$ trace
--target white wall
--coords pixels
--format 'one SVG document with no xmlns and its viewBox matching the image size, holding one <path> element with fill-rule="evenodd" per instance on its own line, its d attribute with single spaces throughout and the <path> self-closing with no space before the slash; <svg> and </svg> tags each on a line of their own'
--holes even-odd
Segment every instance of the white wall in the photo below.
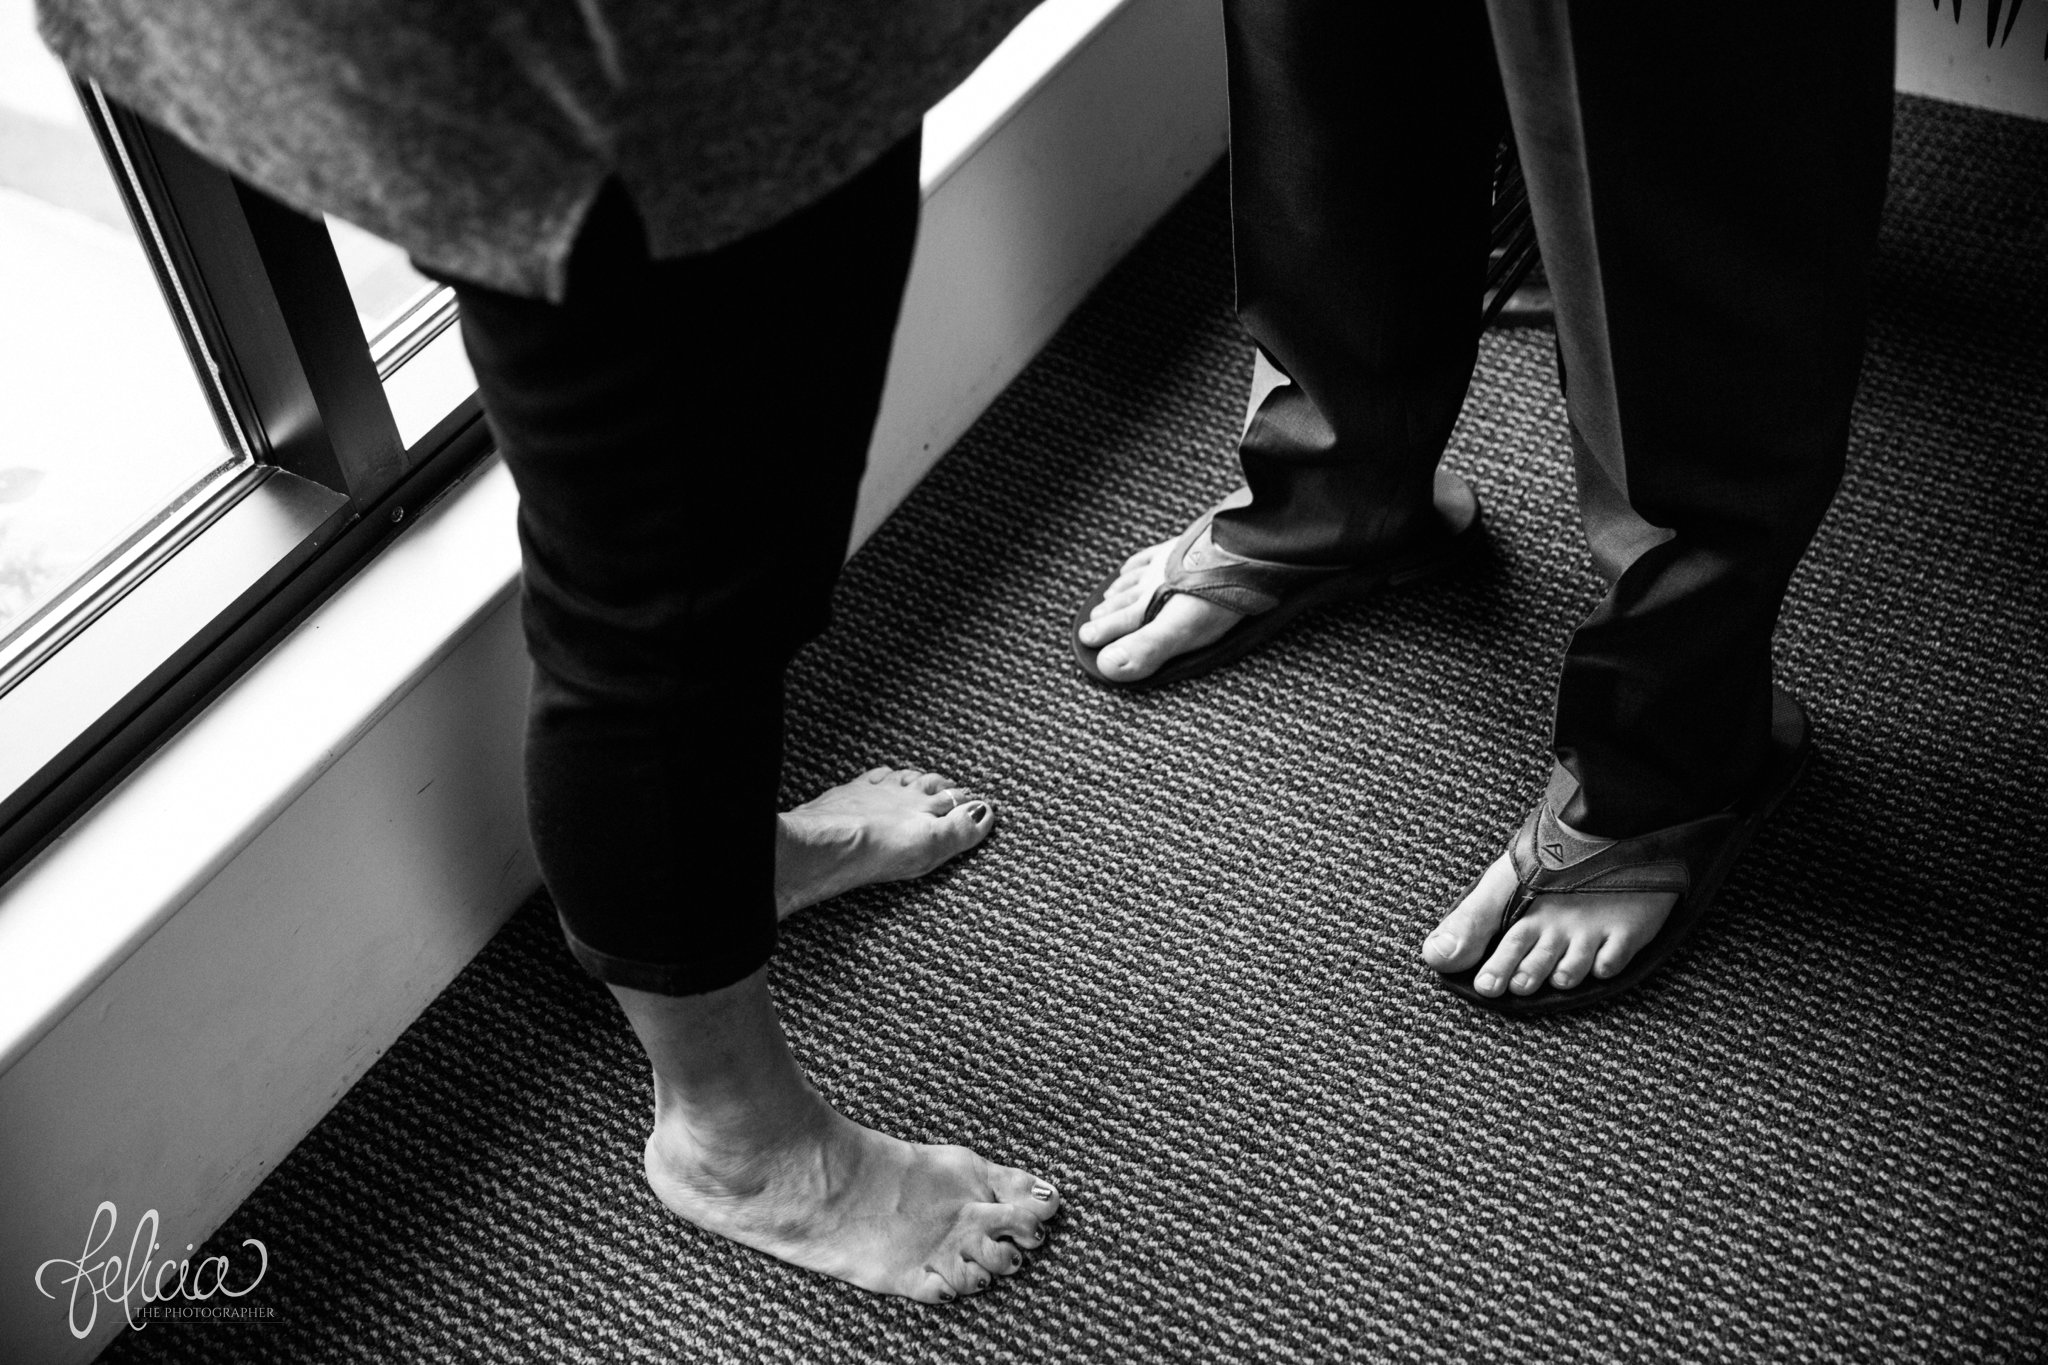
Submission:
<svg viewBox="0 0 2048 1365">
<path fill-rule="evenodd" d="M 2048 58 L 2044 58 L 2044 45 L 2048 45 L 2048 2 L 2024 3 L 2003 47 L 1986 47 L 1987 0 L 1962 0 L 1961 19 L 1956 21 L 1956 0 L 1944 0 L 1938 11 L 1928 0 L 1898 0 L 1897 88 L 1903 92 L 1924 95 L 2038 119 L 2048 119 Z M 1998 27 L 2003 32 L 2011 7 L 2003 6 Z"/>
</svg>

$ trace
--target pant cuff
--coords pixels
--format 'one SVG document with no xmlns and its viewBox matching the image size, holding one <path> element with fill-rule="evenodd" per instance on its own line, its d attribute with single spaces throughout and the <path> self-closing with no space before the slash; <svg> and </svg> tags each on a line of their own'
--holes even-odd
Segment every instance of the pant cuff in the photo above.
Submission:
<svg viewBox="0 0 2048 1365">
<path fill-rule="evenodd" d="M 757 972 L 771 958 L 777 936 L 774 927 L 756 944 L 717 955 L 700 956 L 685 964 L 653 962 L 610 954 L 581 942 L 558 911 L 558 921 L 571 952 L 588 973 L 606 984 L 656 994 L 680 996 L 702 994 L 733 985 Z"/>
</svg>

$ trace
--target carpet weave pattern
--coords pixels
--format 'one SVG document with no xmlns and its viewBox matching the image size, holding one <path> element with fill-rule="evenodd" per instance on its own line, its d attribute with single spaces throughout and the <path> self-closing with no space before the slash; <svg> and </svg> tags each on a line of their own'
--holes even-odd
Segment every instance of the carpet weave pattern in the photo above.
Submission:
<svg viewBox="0 0 2048 1365">
<path fill-rule="evenodd" d="M 1325 611 L 1228 673 L 1139 696 L 1087 686 L 1068 658 L 1067 618 L 1104 571 L 1228 490 L 1250 352 L 1232 322 L 1225 190 L 1212 175 L 1117 272 L 849 567 L 836 625 L 795 670 L 786 796 L 792 801 L 877 762 L 919 764 L 972 782 L 1002 810 L 988 845 L 922 884 L 861 892 L 791 923 L 774 974 L 794 1046 L 828 1095 L 858 1119 L 907 1137 L 960 1142 L 1059 1179 L 1072 1203 L 1046 1252 L 988 1296 L 937 1310 L 865 1295 L 700 1234 L 661 1213 L 637 1175 L 648 1104 L 640 1055 L 611 1000 L 572 966 L 543 903 L 530 904 L 244 1205 L 214 1241 L 266 1240 L 271 1327 L 154 1326 L 107 1358 L 258 1361 L 2039 1360 L 2048 1357 L 2048 980 L 2043 607 L 2048 551 L 2048 126 L 1902 99 L 1874 319 L 1846 485 L 1793 589 L 1778 641 L 1780 675 L 1814 715 L 1821 756 L 1672 969 L 1618 1007 L 1581 1017 L 1512 1022 L 1471 1010 L 1432 983 L 1415 950 L 1448 898 L 1497 850 L 1543 781 L 1553 673 L 1568 633 L 1598 592 L 1577 523 L 1548 331 L 1491 333 L 1449 461 L 1479 489 L 1496 552 L 1485 572 L 1418 592 Z"/>
</svg>

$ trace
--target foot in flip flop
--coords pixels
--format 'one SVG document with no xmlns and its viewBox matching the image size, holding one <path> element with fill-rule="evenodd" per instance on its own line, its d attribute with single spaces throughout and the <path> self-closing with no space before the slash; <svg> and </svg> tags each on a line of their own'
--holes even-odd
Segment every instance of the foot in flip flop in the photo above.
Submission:
<svg viewBox="0 0 2048 1365">
<path fill-rule="evenodd" d="M 1092 608 L 1089 619 L 1077 628 L 1077 641 L 1098 651 L 1095 665 L 1107 679 L 1120 683 L 1134 683 L 1153 677 L 1169 660 L 1216 643 L 1244 618 L 1244 614 L 1193 595 L 1178 593 L 1168 596 L 1153 615 L 1146 614 L 1164 582 L 1168 554 L 1176 542 L 1169 540 L 1140 551 L 1125 562 L 1119 575 Z M 1214 549 L 1205 540 L 1201 548 Z"/>
<path fill-rule="evenodd" d="M 1546 984 L 1558 991 L 1573 990 L 1589 977 L 1605 980 L 1618 974 L 1661 930 L 1677 897 L 1671 892 L 1541 895 L 1495 942 L 1496 929 L 1519 886 L 1510 855 L 1502 854 L 1425 942 L 1421 953 L 1426 963 L 1443 974 L 1461 973 L 1476 967 L 1471 986 L 1481 996 L 1496 998 L 1506 993 L 1529 997 Z"/>
<path fill-rule="evenodd" d="M 1436 576 L 1468 560 L 1482 545 L 1475 497 L 1458 476 L 1439 469 L 1435 481 L 1436 522 L 1419 538 L 1368 562 L 1334 565 L 1303 565 L 1247 558 L 1216 545 L 1212 528 L 1217 513 L 1249 505 L 1251 493 L 1243 487 L 1194 522 L 1175 540 L 1152 546 L 1131 557 L 1083 606 L 1074 624 L 1074 654 L 1083 672 L 1101 682 L 1122 686 L 1170 682 L 1202 674 L 1251 652 L 1304 612 L 1322 604 Z"/>
<path fill-rule="evenodd" d="M 1592 1005 L 1632 989 L 1660 966 L 1697 925 L 1753 835 L 1794 785 L 1811 751 L 1806 715 L 1788 693 L 1774 690 L 1770 751 L 1763 770 L 1734 803 L 1705 817 L 1632 837 L 1605 839 L 1576 830 L 1557 817 L 1575 791 L 1574 780 L 1561 769 L 1504 854 L 1475 883 L 1423 944 L 1422 957 L 1451 989 L 1477 1004 L 1516 1013 L 1556 1012 Z"/>
<path fill-rule="evenodd" d="M 878 767 L 779 816 L 776 873 L 778 916 L 782 917 L 861 886 L 920 877 L 982 841 L 994 826 L 994 806 L 935 773 Z"/>
</svg>

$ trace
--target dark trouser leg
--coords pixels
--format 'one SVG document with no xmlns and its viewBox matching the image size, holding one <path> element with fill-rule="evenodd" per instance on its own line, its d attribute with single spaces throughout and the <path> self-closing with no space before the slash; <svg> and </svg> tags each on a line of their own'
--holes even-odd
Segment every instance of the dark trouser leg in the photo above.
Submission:
<svg viewBox="0 0 2048 1365">
<path fill-rule="evenodd" d="M 769 230 L 705 256 L 653 263 L 628 200 L 614 188 L 601 198 L 577 244 L 566 301 L 557 305 L 458 284 L 466 340 L 498 444 L 520 488 L 525 630 L 536 668 L 527 742 L 528 805 L 541 866 L 578 959 L 611 984 L 673 995 L 717 990 L 757 971 L 775 944 L 774 864 L 783 666 L 825 623 L 879 398 L 916 224 L 918 152 L 914 137 L 848 186 Z"/>
<path fill-rule="evenodd" d="M 1771 635 L 1788 580 L 1838 485 L 1860 359 L 1866 287 L 1886 176 L 1892 96 L 1892 13 L 1885 7 L 1656 7 L 1491 0 L 1501 66 L 1557 312 L 1585 529 L 1610 591 L 1573 636 L 1561 678 L 1555 730 L 1556 755 L 1580 786 L 1563 817 L 1602 836 L 1638 834 L 1724 807 L 1760 769 L 1768 732 Z"/>
<path fill-rule="evenodd" d="M 1398 544 L 1431 508 L 1432 475 L 1462 403 L 1476 354 L 1476 320 L 1487 257 L 1492 156 L 1505 122 L 1484 11 L 1474 0 L 1388 6 L 1333 0 L 1226 0 L 1234 237 L 1239 317 L 1266 354 L 1293 381 L 1264 400 L 1239 451 L 1253 503 L 1216 519 L 1217 543 L 1239 555 L 1301 563 L 1351 562 Z"/>
</svg>

